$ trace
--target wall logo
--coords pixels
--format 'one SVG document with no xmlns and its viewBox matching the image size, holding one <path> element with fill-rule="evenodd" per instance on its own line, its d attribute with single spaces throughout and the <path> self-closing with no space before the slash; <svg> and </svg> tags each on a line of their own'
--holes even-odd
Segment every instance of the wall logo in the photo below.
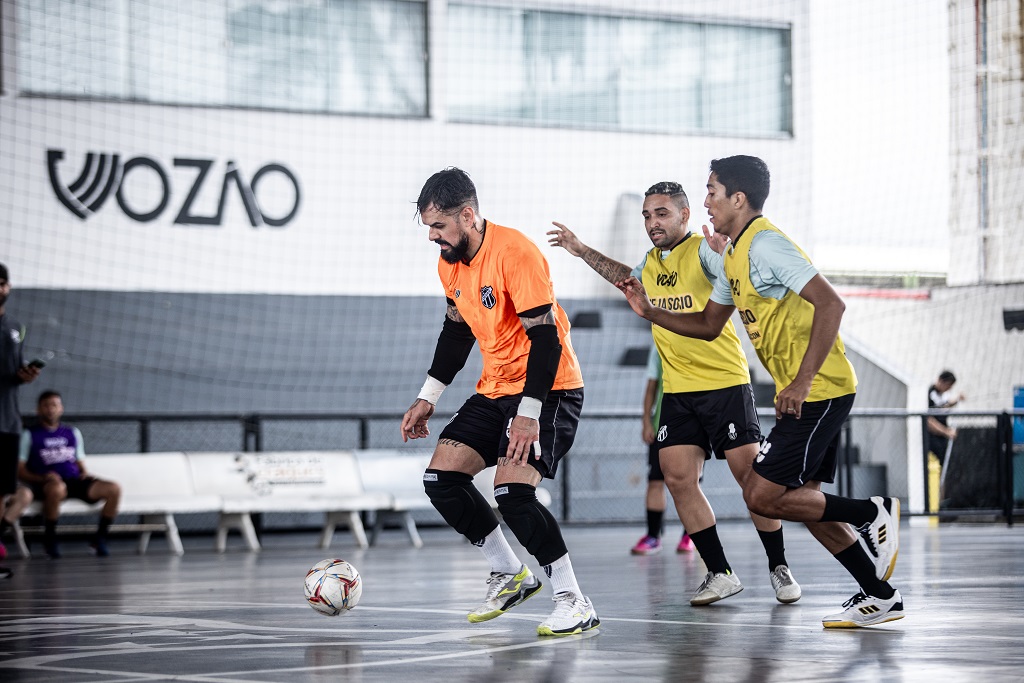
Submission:
<svg viewBox="0 0 1024 683">
<path fill-rule="evenodd" d="M 86 154 L 84 165 L 76 180 L 69 185 L 61 180 L 58 167 L 65 155 L 64 150 L 48 149 L 47 153 L 48 175 L 57 199 L 78 218 L 84 221 L 98 211 L 112 194 L 124 214 L 136 222 L 151 222 L 163 214 L 171 200 L 172 188 L 170 177 L 158 160 L 143 156 L 134 157 L 122 163 L 120 155 L 90 152 Z M 186 225 L 221 226 L 230 185 L 235 185 L 243 204 L 250 224 L 254 227 L 262 226 L 283 227 L 297 215 L 301 200 L 300 184 L 295 174 L 286 166 L 276 163 L 266 164 L 256 171 L 250 182 L 246 182 L 234 161 L 229 160 L 222 179 L 216 214 L 210 216 L 193 214 L 193 205 L 207 178 L 215 159 L 173 158 L 173 166 L 197 169 L 191 188 L 177 210 L 174 224 Z M 270 216 L 261 209 L 258 199 L 258 184 L 270 174 L 280 174 L 293 188 L 294 197 L 290 209 L 282 216 Z M 139 207 L 129 204 L 125 189 L 129 176 L 142 167 L 155 174 L 161 189 L 158 198 L 149 207 Z"/>
</svg>

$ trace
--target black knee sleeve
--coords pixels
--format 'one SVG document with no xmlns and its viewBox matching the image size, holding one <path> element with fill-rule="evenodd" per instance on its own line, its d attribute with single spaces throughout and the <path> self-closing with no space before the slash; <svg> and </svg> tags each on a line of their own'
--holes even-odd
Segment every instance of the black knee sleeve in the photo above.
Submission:
<svg viewBox="0 0 1024 683">
<path fill-rule="evenodd" d="M 426 469 L 423 479 L 425 492 L 433 505 L 448 524 L 474 544 L 478 544 L 498 526 L 498 521 L 490 505 L 475 486 L 470 475 L 459 472 Z"/>
<path fill-rule="evenodd" d="M 542 565 L 548 565 L 568 553 L 558 523 L 548 509 L 539 502 L 536 496 L 536 487 L 520 483 L 511 483 L 495 487 L 495 497 L 498 503 L 498 508 L 505 522 L 522 545 Z"/>
</svg>

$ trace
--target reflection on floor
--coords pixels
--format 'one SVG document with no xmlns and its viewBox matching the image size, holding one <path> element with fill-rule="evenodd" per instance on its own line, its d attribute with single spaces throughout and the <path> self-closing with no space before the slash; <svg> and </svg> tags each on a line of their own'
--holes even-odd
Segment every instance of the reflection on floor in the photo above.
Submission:
<svg viewBox="0 0 1024 683">
<path fill-rule="evenodd" d="M 691 607 L 687 600 L 704 575 L 704 565 L 695 554 L 675 554 L 673 542 L 659 555 L 633 556 L 628 551 L 643 529 L 628 527 L 569 527 L 564 531 L 580 584 L 592 599 L 603 623 L 598 630 L 569 638 L 544 640 L 534 629 L 552 608 L 550 589 L 498 619 L 472 626 L 464 616 L 484 596 L 487 570 L 481 553 L 446 528 L 425 529 L 423 549 L 412 549 L 401 530 L 386 531 L 375 548 L 354 550 L 346 533 L 339 532 L 332 552 L 317 551 L 315 533 L 267 534 L 263 553 L 249 554 L 234 537 L 226 554 L 213 553 L 211 536 L 186 537 L 183 558 L 159 553 L 136 556 L 132 539 L 116 540 L 109 559 L 88 556 L 85 542 L 64 541 L 64 559 L 7 560 L 16 576 L 0 583 L 0 680 L 10 683 L 184 680 L 209 682 L 380 681 L 651 681 L 1021 681 L 1024 663 L 1024 529 L 996 525 L 926 527 L 903 524 L 899 561 L 892 581 L 905 598 L 907 618 L 878 627 L 845 631 L 822 630 L 820 618 L 836 610 L 857 590 L 843 570 L 799 525 L 786 525 L 787 555 L 804 597 L 792 606 L 776 603 L 763 553 L 752 525 L 732 521 L 719 526 L 729 560 L 746 587 L 742 593 L 709 607 Z M 365 587 L 360 605 L 344 617 L 321 617 L 304 604 L 302 584 L 306 568 L 328 555 L 349 559 L 361 572 Z M 676 540 L 679 529 L 668 529 L 665 541 Z"/>
</svg>

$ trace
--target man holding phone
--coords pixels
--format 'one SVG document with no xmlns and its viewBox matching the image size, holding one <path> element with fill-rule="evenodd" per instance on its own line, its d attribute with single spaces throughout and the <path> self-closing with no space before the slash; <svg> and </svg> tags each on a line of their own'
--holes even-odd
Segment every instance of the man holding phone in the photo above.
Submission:
<svg viewBox="0 0 1024 683">
<path fill-rule="evenodd" d="M 0 264 L 0 350 L 0 437 L 0 513 L 14 512 L 13 505 L 11 510 L 6 510 L 9 497 L 16 493 L 19 447 L 22 425 L 18 403 L 18 386 L 33 382 L 41 372 L 41 364 L 29 365 L 24 362 L 22 350 L 26 328 L 6 313 L 6 303 L 11 290 L 8 271 L 4 264 Z M 9 578 L 12 574 L 10 569 L 0 567 L 0 578 Z"/>
</svg>

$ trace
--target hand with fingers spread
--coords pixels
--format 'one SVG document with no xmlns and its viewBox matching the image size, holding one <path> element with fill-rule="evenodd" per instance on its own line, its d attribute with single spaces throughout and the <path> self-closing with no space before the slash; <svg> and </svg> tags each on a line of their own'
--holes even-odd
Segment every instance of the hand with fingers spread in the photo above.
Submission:
<svg viewBox="0 0 1024 683">
<path fill-rule="evenodd" d="M 560 246 L 574 256 L 581 257 L 587 248 L 578 238 L 574 233 L 563 224 L 554 221 L 551 223 L 559 229 L 547 232 L 549 239 L 549 244 L 556 247 Z"/>
<path fill-rule="evenodd" d="M 723 233 L 712 232 L 707 225 L 703 225 L 702 228 L 708 245 L 717 253 L 721 255 L 725 253 L 726 250 L 731 243 L 731 239 Z"/>
</svg>

